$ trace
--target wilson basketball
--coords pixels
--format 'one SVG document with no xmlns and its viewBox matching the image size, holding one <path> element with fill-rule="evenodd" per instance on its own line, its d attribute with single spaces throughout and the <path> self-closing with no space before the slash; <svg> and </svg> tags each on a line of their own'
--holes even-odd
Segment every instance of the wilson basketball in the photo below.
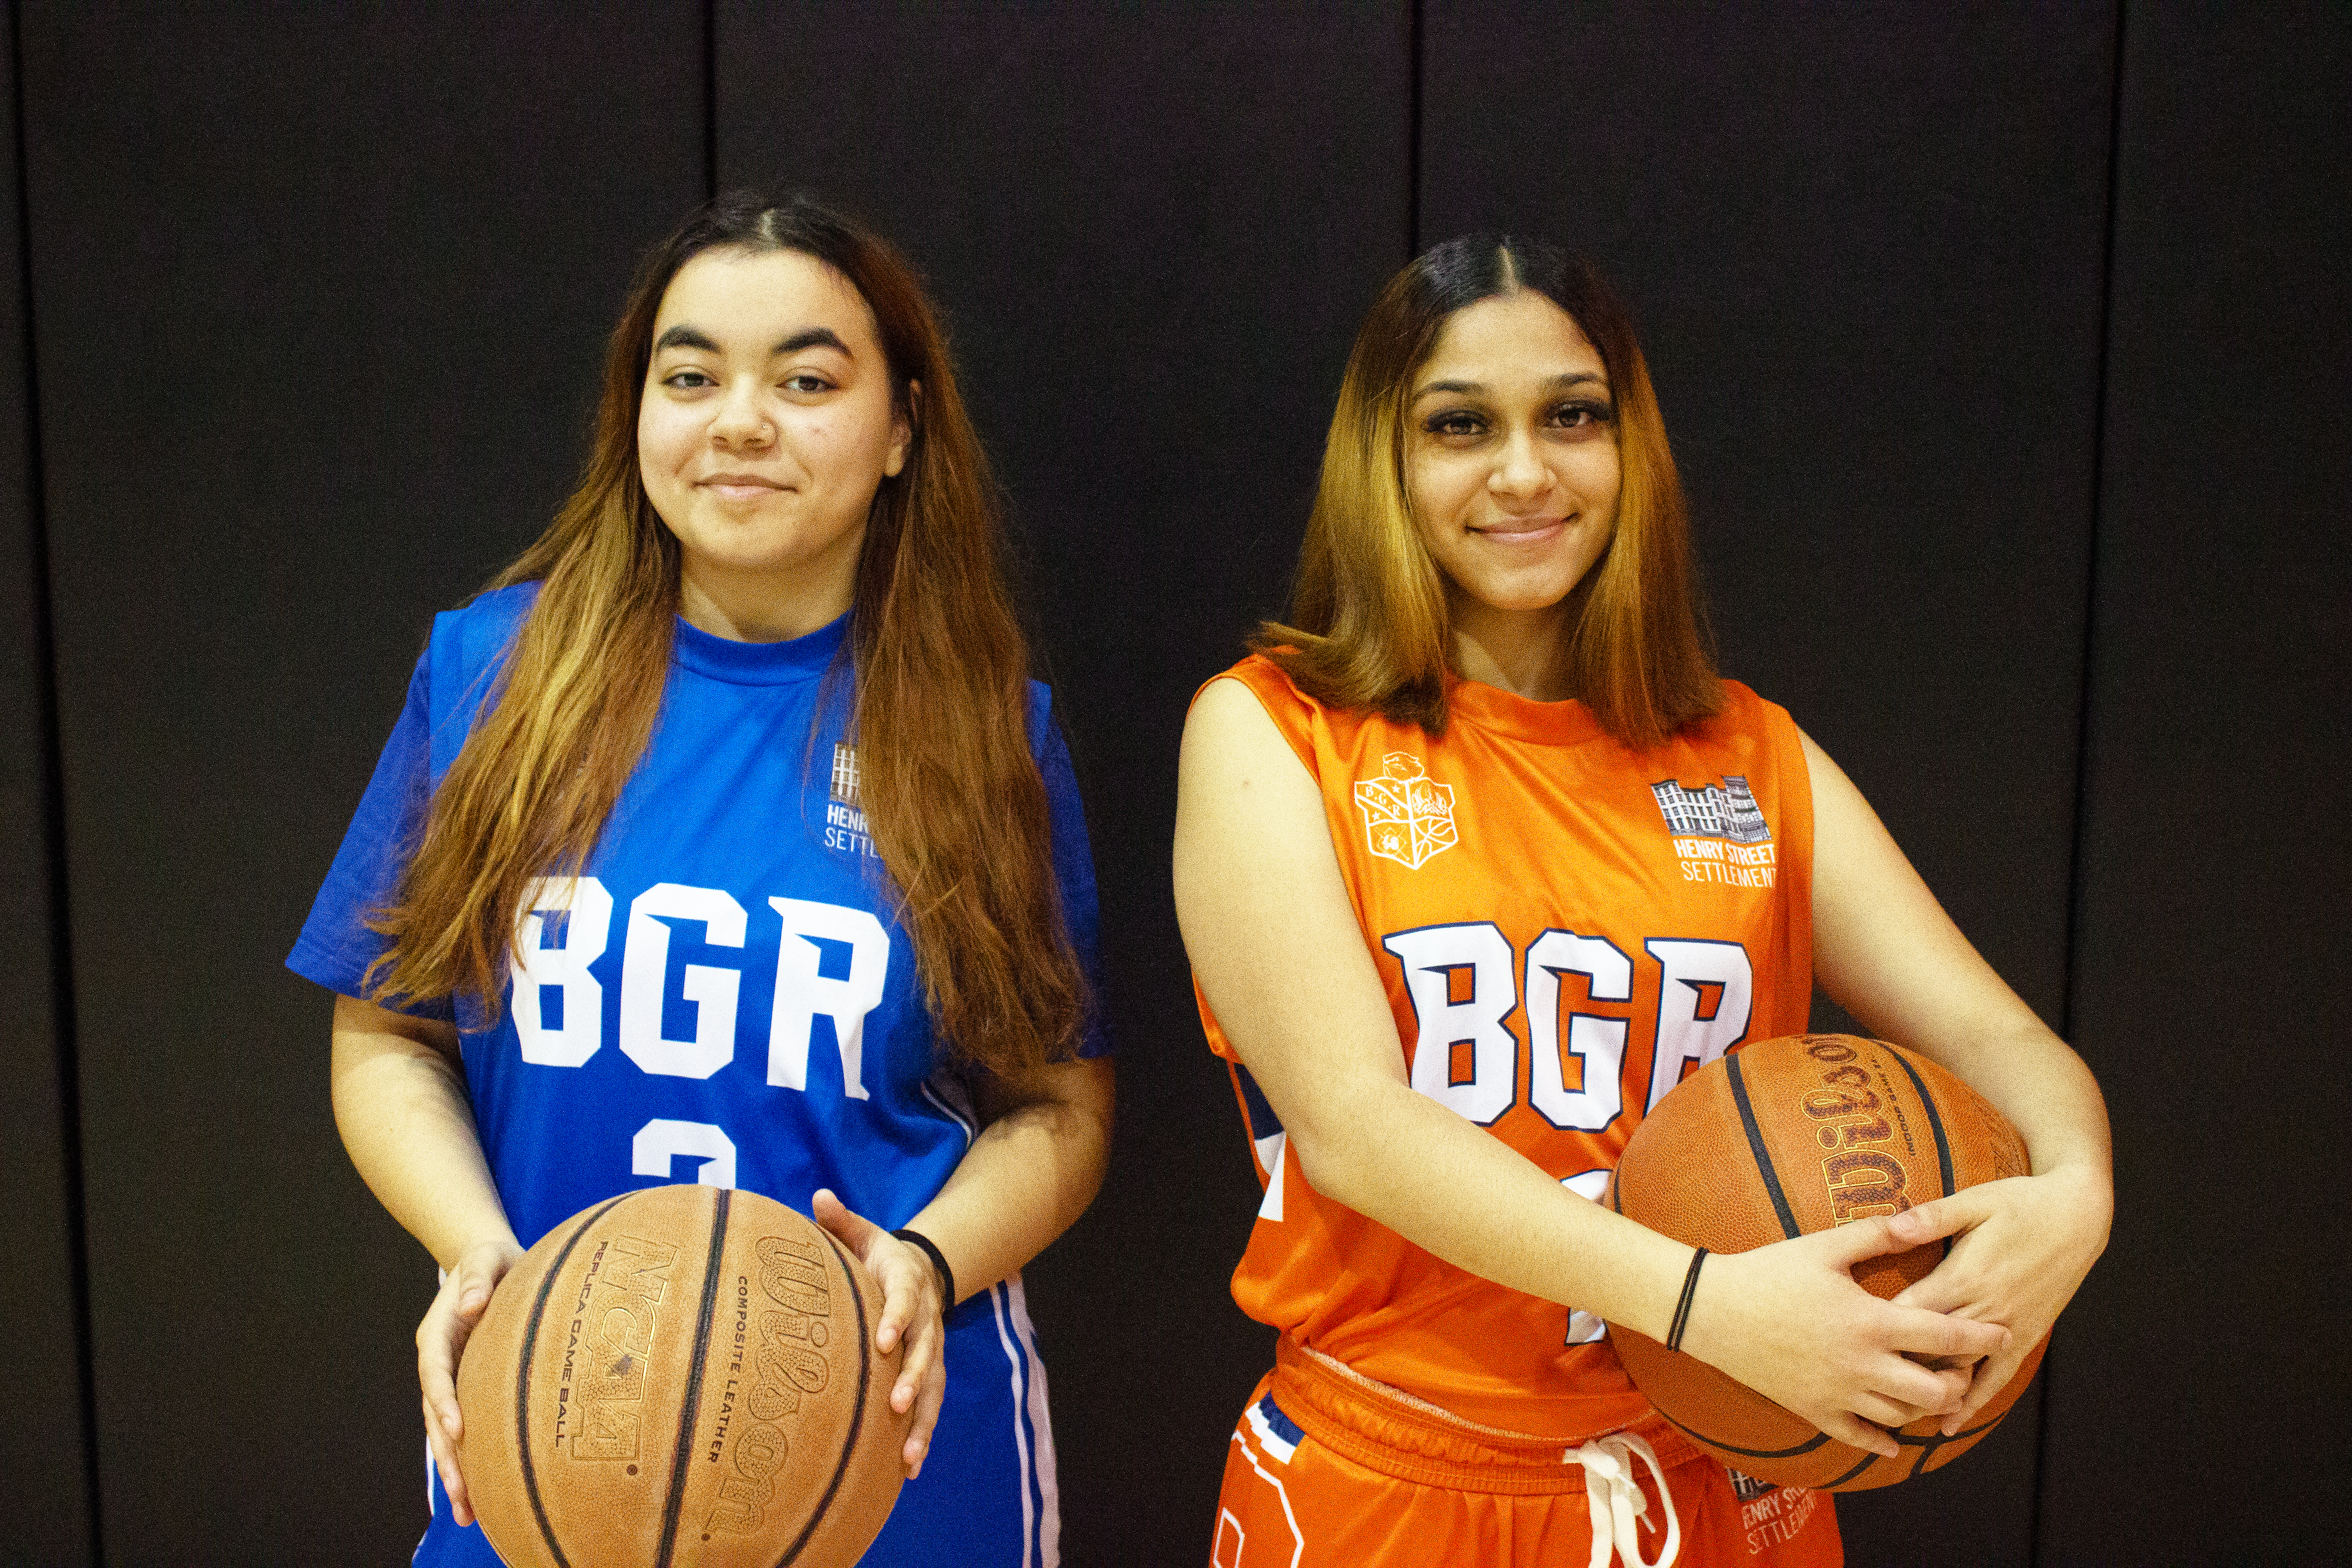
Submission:
<svg viewBox="0 0 2352 1568">
<path fill-rule="evenodd" d="M 2004 1118 L 1952 1073 L 1923 1057 L 1881 1042 L 1838 1035 L 1809 1035 L 1750 1044 L 1694 1074 L 1660 1100 L 1632 1136 L 1602 1201 L 1654 1230 L 1713 1252 L 1735 1253 L 1868 1216 L 1892 1214 L 1980 1183 L 2029 1172 L 2022 1139 Z M 1765 1481 L 1831 1490 L 1875 1489 L 1942 1466 L 1983 1438 L 2032 1380 L 2047 1339 L 1966 1430 L 1946 1438 L 1932 1417 L 1895 1432 L 1901 1457 L 1890 1460 L 1840 1442 L 1706 1363 L 1614 1323 L 1608 1332 L 1633 1382 L 1669 1421 L 1735 1469 Z M 1949 1246 L 1938 1241 L 1859 1265 L 1856 1282 L 1885 1300 L 1928 1274 Z"/>
<path fill-rule="evenodd" d="M 546 1235 L 502 1281 L 462 1356 L 457 1386 L 464 1420 L 459 1461 L 483 1531 L 510 1568 L 662 1568 L 676 1563 L 711 1568 L 836 1568 L 856 1563 L 882 1526 L 902 1483 L 899 1454 L 909 1423 L 887 1403 L 898 1362 L 872 1346 L 881 1292 L 851 1254 L 811 1220 L 757 1194 L 681 1184 L 637 1191 L 583 1211 Z"/>
</svg>

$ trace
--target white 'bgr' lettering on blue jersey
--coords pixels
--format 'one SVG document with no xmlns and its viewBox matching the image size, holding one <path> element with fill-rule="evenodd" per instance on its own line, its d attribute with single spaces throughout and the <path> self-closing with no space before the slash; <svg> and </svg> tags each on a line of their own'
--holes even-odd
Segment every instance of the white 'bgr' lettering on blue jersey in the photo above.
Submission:
<svg viewBox="0 0 2352 1568">
<path fill-rule="evenodd" d="M 820 1185 L 887 1228 L 905 1225 L 943 1184 L 975 1133 L 966 1096 L 942 1073 L 908 942 L 894 918 L 857 795 L 845 620 L 787 644 L 735 644 L 679 625 L 662 712 L 646 751 L 580 876 L 539 878 L 524 899 L 507 1006 L 494 1026 L 442 1001 L 415 1010 L 457 1022 L 481 1142 L 512 1226 L 527 1246 L 580 1209 L 629 1189 L 680 1180 L 761 1192 L 804 1213 Z M 968 1300 L 947 1317 L 948 1396 L 923 1476 L 906 1488 L 867 1563 L 948 1563 L 1048 1568 L 1057 1561 L 1058 1507 L 1051 1425 L 1018 1274 Z M 289 963 L 329 989 L 353 995 L 384 943 L 364 919 L 388 900 L 436 785 L 456 759 L 535 589 L 525 584 L 439 617 L 401 717 Z M 1062 909 L 1089 979 L 1098 974 L 1096 891 L 1074 777 L 1042 687 L 1031 688 L 1030 740 L 1045 782 Z M 492 1568 L 496 1559 L 478 1529 L 458 1530 L 436 1483 L 428 1483 L 436 1517 L 415 1559 L 426 1568 Z"/>
<path fill-rule="evenodd" d="M 760 1191 L 803 1212 L 820 1185 L 884 1226 L 902 1226 L 939 1191 L 971 1140 L 959 1096 L 935 1080 L 937 1046 L 911 957 L 856 808 L 845 620 L 790 643 L 742 645 L 680 626 L 656 731 L 581 876 L 537 879 L 522 911 L 508 1005 L 494 1026 L 440 1005 L 417 1009 L 457 1020 L 481 1140 L 511 1222 L 526 1245 L 587 1205 L 632 1188 L 680 1179 Z M 384 940 L 365 929 L 366 913 L 388 900 L 433 788 L 455 760 L 535 589 L 525 584 L 439 617 L 404 712 L 289 963 L 331 989 L 354 995 Z M 1090 862 L 1067 755 L 1034 687 L 1030 734 L 1045 781 L 1062 902 L 1082 963 L 1096 971 L 1097 913 Z"/>
</svg>

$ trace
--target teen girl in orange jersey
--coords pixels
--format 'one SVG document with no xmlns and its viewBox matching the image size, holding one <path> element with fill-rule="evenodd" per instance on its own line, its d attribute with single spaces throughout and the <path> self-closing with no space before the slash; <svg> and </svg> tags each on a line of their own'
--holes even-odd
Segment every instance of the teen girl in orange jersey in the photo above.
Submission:
<svg viewBox="0 0 2352 1568">
<path fill-rule="evenodd" d="M 1175 861 L 1177 904 L 1212 1046 L 1231 1062 L 1265 1190 L 1234 1295 L 1284 1338 L 1231 1443 L 1212 1560 L 1225 1568 L 1460 1563 L 1836 1563 L 1842 1554 L 1826 1496 L 1756 1493 L 1679 1438 L 1631 1387 L 1599 1327 L 1605 1319 L 1663 1339 L 1696 1272 L 1682 1346 L 1855 1446 L 1893 1454 L 1888 1428 L 1941 1412 L 1956 1431 L 2042 1336 L 2104 1246 L 2112 1205 L 2105 1110 L 2088 1071 L 1974 953 L 1842 773 L 1779 709 L 1713 672 L 1695 623 L 1682 499 L 1641 354 L 1623 310 L 1591 268 L 1545 246 L 1481 236 L 1438 246 L 1387 287 L 1358 337 L 1331 430 L 1290 619 L 1196 700 L 1184 737 Z M 1742 1041 L 1801 1031 L 1815 979 L 1867 1026 L 1954 1068 L 2021 1128 L 2035 1173 L 1747 1254 L 1706 1258 L 1591 1203 L 1641 1115 L 1687 1072 Z M 1853 1262 L 1952 1235 L 1947 1262 L 1891 1304 L 1852 1282 Z"/>
</svg>

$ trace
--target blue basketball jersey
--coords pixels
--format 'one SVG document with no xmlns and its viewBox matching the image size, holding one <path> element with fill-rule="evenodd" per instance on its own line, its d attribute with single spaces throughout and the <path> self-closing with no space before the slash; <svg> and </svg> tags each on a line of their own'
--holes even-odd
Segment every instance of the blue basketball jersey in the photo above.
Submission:
<svg viewBox="0 0 2352 1568">
<path fill-rule="evenodd" d="M 427 1001 L 411 1010 L 456 1022 L 481 1142 L 511 1223 L 525 1247 L 581 1208 L 625 1191 L 678 1179 L 760 1192 L 805 1214 L 819 1186 L 885 1228 L 903 1226 L 941 1188 L 977 1130 L 967 1100 L 940 1064 L 910 943 L 897 921 L 859 803 L 845 618 L 804 637 L 774 645 L 730 642 L 680 622 L 656 731 L 580 876 L 535 883 L 520 929 L 505 1009 L 487 1028 L 478 1007 Z M 941 1500 L 939 1560 L 1044 1564 L 1053 1560 L 1051 1435 L 1017 1279 L 967 1301 L 950 1320 L 949 1401 L 922 1481 L 909 1487 L 869 1563 L 932 1562 L 922 1550 L 886 1552 L 895 1536 L 927 1535 L 925 1499 Z M 391 898 L 436 786 L 457 756 L 537 588 L 525 584 L 438 616 L 398 722 L 288 964 L 310 980 L 352 996 L 387 942 L 363 922 Z M 1043 686 L 1032 686 L 1029 736 L 1045 784 L 1062 908 L 1089 979 L 1098 975 L 1097 895 L 1075 780 Z M 436 1520 L 416 1561 L 435 1564 L 476 1560 L 436 1489 Z M 972 1547 L 972 1510 L 1003 1515 L 1012 1555 L 953 1557 L 950 1542 Z M 1097 1030 L 1080 1047 L 1089 1057 L 1106 1048 Z"/>
</svg>

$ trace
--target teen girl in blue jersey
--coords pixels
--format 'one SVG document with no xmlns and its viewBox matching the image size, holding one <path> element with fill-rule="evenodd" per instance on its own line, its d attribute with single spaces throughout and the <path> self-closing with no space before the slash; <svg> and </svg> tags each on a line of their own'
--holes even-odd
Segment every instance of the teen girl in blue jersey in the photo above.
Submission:
<svg viewBox="0 0 2352 1568">
<path fill-rule="evenodd" d="M 809 1212 L 859 1254 L 886 1292 L 878 1344 L 903 1350 L 893 1405 L 914 1413 L 900 1502 L 865 1562 L 875 1564 L 1052 1564 L 1059 1534 L 1051 1434 L 1017 1270 L 1086 1208 L 1106 1168 L 1113 1078 L 1091 1020 L 1097 917 L 1089 858 L 1068 761 L 1006 600 L 986 465 L 959 399 L 936 318 L 904 261 L 878 239 L 808 201 L 730 196 L 708 205 L 648 258 L 611 343 L 595 447 L 581 487 L 545 535 L 471 605 L 439 616 L 401 719 L 289 963 L 336 992 L 332 1087 L 340 1130 L 362 1176 L 446 1271 L 416 1336 L 435 1506 L 418 1563 L 491 1563 L 456 1461 L 455 1366 L 494 1289 L 528 1244 L 593 1201 L 674 1178 L 743 1187 Z"/>
</svg>

